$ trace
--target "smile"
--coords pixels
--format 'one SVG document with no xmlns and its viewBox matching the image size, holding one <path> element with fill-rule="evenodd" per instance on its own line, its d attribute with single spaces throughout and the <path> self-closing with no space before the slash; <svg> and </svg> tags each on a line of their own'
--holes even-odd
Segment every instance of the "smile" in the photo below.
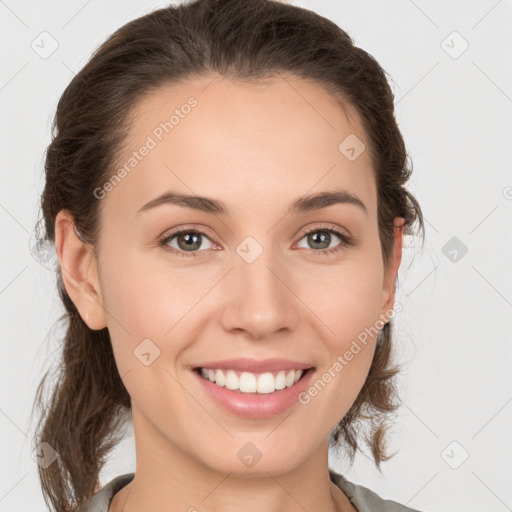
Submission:
<svg viewBox="0 0 512 512">
<path fill-rule="evenodd" d="M 279 370 L 275 372 L 252 373 L 243 371 L 197 368 L 193 371 L 201 387 L 214 402 L 225 410 L 238 416 L 256 419 L 268 418 L 284 412 L 298 402 L 298 395 L 308 387 L 316 369 L 312 367 L 307 369 L 293 370 Z M 279 389 L 283 384 L 284 378 L 284 387 Z M 208 377 L 203 376 L 208 372 Z M 210 369 L 212 380 L 210 381 Z M 235 389 L 229 389 L 228 385 Z M 215 381 L 218 376 L 219 382 Z"/>
<path fill-rule="evenodd" d="M 297 383 L 304 373 L 303 369 L 291 370 L 280 370 L 272 372 L 255 373 L 243 371 L 200 368 L 198 370 L 202 378 L 206 379 L 220 387 L 225 387 L 230 390 L 242 393 L 248 393 L 269 394 L 292 386 Z"/>
</svg>

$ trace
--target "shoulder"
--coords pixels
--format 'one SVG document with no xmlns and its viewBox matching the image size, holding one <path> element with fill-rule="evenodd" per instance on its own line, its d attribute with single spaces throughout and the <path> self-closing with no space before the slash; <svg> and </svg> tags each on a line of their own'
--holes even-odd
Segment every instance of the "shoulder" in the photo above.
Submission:
<svg viewBox="0 0 512 512">
<path fill-rule="evenodd" d="M 395 501 L 384 499 L 369 489 L 363 486 L 355 484 L 349 481 L 342 475 L 337 473 L 331 469 L 329 469 L 330 480 L 341 489 L 347 496 L 359 512 L 370 512 L 378 510 L 380 512 L 421 512 L 416 509 L 409 508 Z"/>
<path fill-rule="evenodd" d="M 118 476 L 109 482 L 75 510 L 77 512 L 107 512 L 113 497 L 119 490 L 130 482 L 134 478 L 134 473 L 129 473 Z"/>
</svg>

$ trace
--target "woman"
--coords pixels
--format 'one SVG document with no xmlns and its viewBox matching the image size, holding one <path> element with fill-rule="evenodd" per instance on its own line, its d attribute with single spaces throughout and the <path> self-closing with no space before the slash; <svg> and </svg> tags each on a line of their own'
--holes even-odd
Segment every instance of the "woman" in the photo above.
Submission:
<svg viewBox="0 0 512 512">
<path fill-rule="evenodd" d="M 67 87 L 58 104 L 54 137 L 47 151 L 42 207 L 47 240 L 54 242 L 59 262 L 58 286 L 68 319 L 59 379 L 48 404 L 42 404 L 42 382 L 36 399 L 45 409 L 34 444 L 48 443 L 59 457 L 39 472 L 46 502 L 55 510 L 130 512 L 143 510 L 254 511 L 391 511 L 400 506 L 328 469 L 329 446 L 352 460 L 364 441 L 378 466 L 389 457 L 385 449 L 385 424 L 398 405 L 393 379 L 398 370 L 390 360 L 396 282 L 404 234 L 412 234 L 415 221 L 424 229 L 420 206 L 404 186 L 410 176 L 404 143 L 394 117 L 393 96 L 381 66 L 334 23 L 310 11 L 271 0 L 199 0 L 154 11 L 121 27 L 97 51 Z M 134 422 L 137 472 L 119 476 L 101 488 L 98 475 L 127 418 Z"/>
</svg>

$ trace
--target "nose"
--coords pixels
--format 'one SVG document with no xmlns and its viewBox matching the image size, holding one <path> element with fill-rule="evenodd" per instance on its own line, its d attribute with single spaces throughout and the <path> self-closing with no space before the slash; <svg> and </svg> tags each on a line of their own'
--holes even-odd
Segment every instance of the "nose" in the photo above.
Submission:
<svg viewBox="0 0 512 512">
<path fill-rule="evenodd" d="M 226 298 L 222 312 L 221 319 L 223 328 L 227 331 L 242 331 L 254 339 L 266 339 L 278 333 L 290 332 L 295 330 L 300 316 L 301 303 L 294 290 L 293 277 L 290 271 L 283 268 L 269 250 L 265 250 L 256 260 L 250 263 L 237 256 L 234 262 L 234 267 L 226 278 L 224 292 Z"/>
</svg>

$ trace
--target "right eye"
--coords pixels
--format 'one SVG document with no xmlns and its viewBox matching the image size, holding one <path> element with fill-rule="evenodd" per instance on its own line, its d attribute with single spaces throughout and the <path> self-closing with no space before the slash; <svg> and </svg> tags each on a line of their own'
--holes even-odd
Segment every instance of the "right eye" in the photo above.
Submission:
<svg viewBox="0 0 512 512">
<path fill-rule="evenodd" d="M 198 250 L 203 246 L 204 239 L 210 240 L 205 233 L 199 230 L 185 229 L 180 229 L 170 234 L 166 234 L 164 238 L 159 241 L 159 245 L 168 251 L 170 247 L 173 252 L 180 256 L 187 257 L 192 257 L 197 256 L 196 252 L 203 252 Z M 169 244 L 175 240 L 176 238 L 176 245 Z"/>
</svg>

